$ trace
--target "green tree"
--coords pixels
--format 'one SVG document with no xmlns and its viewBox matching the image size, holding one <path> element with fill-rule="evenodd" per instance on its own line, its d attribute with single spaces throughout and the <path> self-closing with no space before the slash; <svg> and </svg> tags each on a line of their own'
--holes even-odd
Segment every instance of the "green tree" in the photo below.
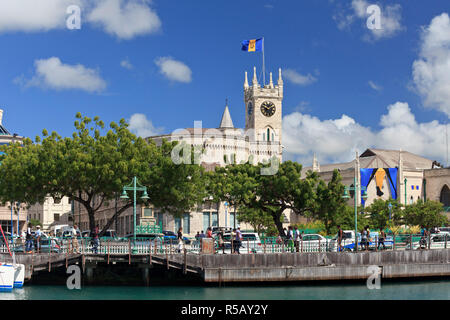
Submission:
<svg viewBox="0 0 450 320">
<path fill-rule="evenodd" d="M 369 213 L 369 217 L 368 221 L 371 228 L 380 229 L 380 228 L 385 229 L 389 224 L 389 204 L 391 204 L 391 224 L 401 224 L 403 214 L 401 209 L 402 205 L 398 201 L 391 198 L 387 200 L 375 199 L 373 203 L 369 206 L 365 208 L 365 212 Z"/>
<path fill-rule="evenodd" d="M 13 200 L 28 203 L 43 202 L 48 195 L 57 198 L 66 196 L 84 206 L 89 216 L 89 227 L 94 229 L 96 213 L 102 206 L 107 205 L 120 194 L 124 185 L 129 184 L 133 177 L 137 176 L 140 182 L 148 187 L 149 202 L 175 215 L 188 211 L 204 197 L 203 170 L 199 165 L 176 165 L 171 161 L 170 152 L 176 144 L 164 142 L 159 148 L 152 141 L 148 142 L 141 138 L 137 137 L 128 130 L 128 125 L 123 118 L 118 125 L 113 121 L 105 135 L 101 134 L 105 126 L 97 116 L 93 120 L 77 112 L 75 124 L 76 132 L 70 137 L 63 138 L 55 132 L 49 134 L 44 128 L 42 144 L 39 136 L 34 143 L 27 138 L 23 145 L 13 144 L 1 147 L 1 151 L 5 152 L 0 167 L 0 200 L 4 202 Z M 132 199 L 125 201 L 120 201 L 117 212 L 106 224 L 101 233 L 102 235 L 119 215 L 134 204 Z M 143 202 L 138 198 L 138 204 Z"/>
<path fill-rule="evenodd" d="M 427 228 L 439 227 L 447 223 L 448 221 L 447 217 L 443 213 L 443 207 L 442 203 L 435 201 L 431 201 L 429 200 L 425 202 L 420 199 L 415 203 L 406 206 L 403 213 L 403 217 L 406 224 L 410 225 L 414 225 L 423 226 Z"/>
<path fill-rule="evenodd" d="M 332 230 L 337 229 L 337 217 L 341 214 L 345 212 L 347 206 L 346 201 L 343 197 L 345 186 L 341 183 L 342 179 L 338 171 L 339 170 L 334 170 L 331 180 L 327 183 L 320 179 L 315 189 L 316 197 L 314 204 L 314 206 L 309 215 L 313 218 L 322 222 L 324 225 L 326 233 L 330 234 Z"/>
<path fill-rule="evenodd" d="M 239 214 L 238 219 L 240 222 L 244 222 L 250 224 L 255 231 L 260 234 L 264 232 L 264 233 L 269 234 L 274 234 L 274 231 L 276 231 L 276 226 L 270 213 L 257 209 L 243 206 L 238 209 Z"/>
<path fill-rule="evenodd" d="M 30 227 L 39 226 L 37 225 L 42 226 L 42 224 L 39 220 L 35 219 L 30 219 L 28 222 L 28 224 Z"/>
<path fill-rule="evenodd" d="M 302 165 L 291 161 L 287 161 L 277 165 L 279 169 L 272 172 L 267 168 L 267 164 L 260 164 L 255 166 L 248 163 L 244 164 L 234 164 L 220 168 L 216 168 L 215 172 L 210 175 L 208 190 L 213 198 L 222 201 L 228 201 L 231 205 L 239 208 L 243 206 L 271 216 L 279 234 L 283 236 L 282 218 L 283 212 L 289 209 L 298 214 L 304 214 L 313 209 L 315 198 L 315 189 L 318 179 L 317 173 L 309 172 L 305 178 L 301 179 Z M 260 174 L 263 173 L 274 173 L 272 174 Z"/>
</svg>

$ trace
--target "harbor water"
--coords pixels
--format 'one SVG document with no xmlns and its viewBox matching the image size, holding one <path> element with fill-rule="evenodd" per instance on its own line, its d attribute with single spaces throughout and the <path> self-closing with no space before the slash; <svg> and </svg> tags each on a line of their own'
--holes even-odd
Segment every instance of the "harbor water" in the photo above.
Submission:
<svg viewBox="0 0 450 320">
<path fill-rule="evenodd" d="M 428 280 L 417 282 L 389 282 L 381 283 L 381 289 L 368 289 L 365 282 L 346 284 L 341 283 L 302 285 L 282 285 L 224 286 L 220 287 L 204 286 L 153 286 L 149 287 L 129 286 L 85 286 L 78 290 L 77 289 L 69 290 L 66 286 L 32 285 L 26 285 L 21 289 L 15 289 L 11 292 L 0 293 L 0 300 L 113 300 L 242 300 L 329 300 L 450 300 L 450 280 Z"/>
</svg>

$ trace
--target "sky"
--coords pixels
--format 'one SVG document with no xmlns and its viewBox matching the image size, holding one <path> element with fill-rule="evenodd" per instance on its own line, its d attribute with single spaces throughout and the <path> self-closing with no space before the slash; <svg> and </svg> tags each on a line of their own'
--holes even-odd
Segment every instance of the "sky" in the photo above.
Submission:
<svg viewBox="0 0 450 320">
<path fill-rule="evenodd" d="M 248 71 L 251 78 L 254 65 L 262 81 L 262 57 L 260 53 L 241 52 L 241 41 L 264 37 L 266 74 L 282 68 L 284 81 L 283 130 L 284 159 L 310 165 L 314 152 L 321 164 L 353 160 L 356 151 L 362 152 L 369 147 L 406 150 L 445 164 L 447 160 L 446 127 L 450 114 L 450 8 L 448 0 L 388 0 L 384 1 L 356 0 L 341 1 L 333 0 L 285 1 L 277 0 L 215 1 L 145 0 L 0 0 L 0 107 L 4 110 L 3 123 L 10 132 L 33 138 L 45 129 L 71 137 L 76 112 L 91 117 L 98 116 L 107 124 L 125 118 L 133 132 L 142 136 L 170 133 L 179 128 L 193 127 L 195 121 L 202 121 L 203 127 L 218 128 L 227 98 L 234 126 L 245 127 L 245 107 L 243 99 L 244 72 Z M 367 12 L 367 8 L 375 4 L 379 10 L 379 20 L 375 11 Z"/>
</svg>

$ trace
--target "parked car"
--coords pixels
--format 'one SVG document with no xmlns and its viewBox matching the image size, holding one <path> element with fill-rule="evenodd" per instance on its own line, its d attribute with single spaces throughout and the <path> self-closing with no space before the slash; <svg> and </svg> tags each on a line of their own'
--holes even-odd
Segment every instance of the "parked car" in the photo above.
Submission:
<svg viewBox="0 0 450 320">
<path fill-rule="evenodd" d="M 307 252 L 318 252 L 320 246 L 320 251 L 322 252 L 327 251 L 328 248 L 331 241 L 331 240 L 326 238 L 323 236 L 319 234 L 304 234 L 301 241 L 300 242 L 300 251 Z"/>
<path fill-rule="evenodd" d="M 242 232 L 242 238 L 240 249 L 240 253 L 262 253 L 263 249 L 259 235 L 256 233 Z M 232 242 L 231 241 L 231 232 L 225 232 L 224 235 L 224 239 L 225 253 L 231 253 Z M 223 250 L 218 250 L 217 253 L 223 253 Z"/>
<path fill-rule="evenodd" d="M 450 227 L 440 227 L 439 229 L 438 227 L 439 233 L 445 233 L 450 234 Z"/>
<path fill-rule="evenodd" d="M 71 229 L 67 229 L 63 231 L 62 236 L 63 239 L 70 238 L 72 238 L 73 234 L 73 228 Z M 78 229 L 77 231 L 77 238 L 80 239 L 81 237 L 81 233 Z"/>
<path fill-rule="evenodd" d="M 164 236 L 164 243 L 173 244 L 178 244 L 177 238 L 178 238 L 176 233 L 175 232 L 166 230 L 167 231 L 162 231 L 162 232 Z M 183 239 L 183 240 L 185 244 L 189 244 L 191 243 L 190 239 L 184 236 Z"/>
<path fill-rule="evenodd" d="M 54 238 L 41 238 L 40 243 L 40 248 L 39 252 L 44 253 L 52 252 L 53 253 L 59 253 L 61 249 L 61 248 L 60 244 L 58 240 Z M 13 249 L 14 252 L 25 252 L 25 246 L 26 245 L 23 244 L 16 246 Z M 33 248 L 36 253 L 37 250 L 36 245 L 37 247 L 37 245 L 36 241 L 33 241 Z"/>
<path fill-rule="evenodd" d="M 450 246 L 450 234 L 444 233 L 438 233 L 440 234 L 435 234 L 431 235 L 430 239 L 431 243 L 430 245 L 430 249 L 440 249 L 449 248 Z M 427 249 L 428 247 L 428 240 L 426 237 L 425 239 L 417 242 L 413 242 L 413 250 L 423 249 Z"/>
</svg>

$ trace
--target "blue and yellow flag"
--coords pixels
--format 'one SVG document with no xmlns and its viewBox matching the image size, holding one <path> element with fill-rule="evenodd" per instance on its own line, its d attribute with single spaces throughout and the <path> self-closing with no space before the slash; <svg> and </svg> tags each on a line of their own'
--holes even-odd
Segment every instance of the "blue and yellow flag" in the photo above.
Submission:
<svg viewBox="0 0 450 320">
<path fill-rule="evenodd" d="M 242 41 L 242 51 L 250 52 L 263 51 L 263 38 L 259 38 L 261 39 L 246 40 Z"/>
</svg>

